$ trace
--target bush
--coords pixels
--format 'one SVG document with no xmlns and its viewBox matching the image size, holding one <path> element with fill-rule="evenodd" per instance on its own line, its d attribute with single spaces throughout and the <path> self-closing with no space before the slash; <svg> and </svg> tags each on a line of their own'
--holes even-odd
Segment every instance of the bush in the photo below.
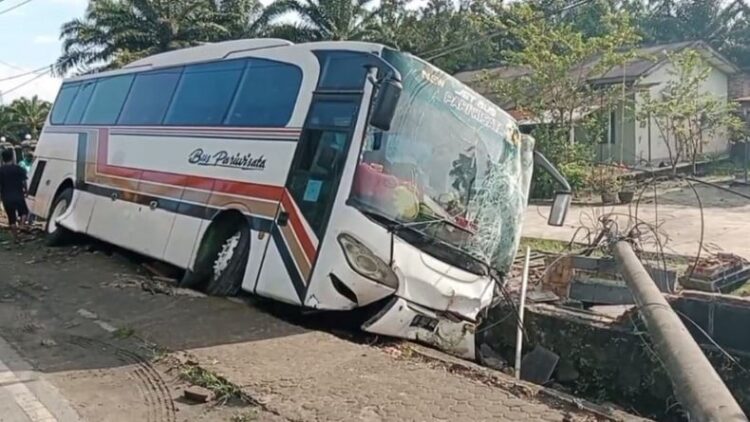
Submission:
<svg viewBox="0 0 750 422">
<path fill-rule="evenodd" d="M 553 130 L 549 128 L 541 128 L 535 130 L 532 135 L 536 140 L 537 149 L 545 155 L 560 171 L 568 181 L 575 193 L 586 189 L 591 167 L 589 163 L 593 161 L 594 153 L 591 145 L 584 143 L 571 144 L 568 140 L 568 131 Z M 555 191 L 561 189 L 556 183 L 546 172 L 538 170 L 534 172 L 530 197 L 536 199 L 549 199 L 553 197 Z"/>
</svg>

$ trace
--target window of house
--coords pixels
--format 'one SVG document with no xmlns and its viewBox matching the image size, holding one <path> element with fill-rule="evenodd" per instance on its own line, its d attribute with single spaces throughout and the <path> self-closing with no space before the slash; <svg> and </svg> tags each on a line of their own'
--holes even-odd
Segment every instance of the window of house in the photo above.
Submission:
<svg viewBox="0 0 750 422">
<path fill-rule="evenodd" d="M 612 144 L 616 144 L 617 124 L 616 114 L 615 110 L 610 112 L 609 121 L 609 130 L 608 143 Z"/>
</svg>

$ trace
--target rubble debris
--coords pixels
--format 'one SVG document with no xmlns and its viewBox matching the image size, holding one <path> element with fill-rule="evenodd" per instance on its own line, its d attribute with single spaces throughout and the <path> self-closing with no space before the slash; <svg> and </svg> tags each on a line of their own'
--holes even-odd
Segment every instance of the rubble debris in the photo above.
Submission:
<svg viewBox="0 0 750 422">
<path fill-rule="evenodd" d="M 87 319 L 96 320 L 98 319 L 98 315 L 85 309 L 78 309 L 77 314 Z"/>
<path fill-rule="evenodd" d="M 521 368 L 521 379 L 530 382 L 541 385 L 545 385 L 551 378 L 559 361 L 560 357 L 553 352 L 541 346 L 537 345 L 532 351 L 523 357 Z"/>
<path fill-rule="evenodd" d="M 615 260 L 608 258 L 598 258 L 582 256 L 568 256 L 562 258 L 548 259 L 549 265 L 554 265 L 547 272 L 541 283 L 543 291 L 551 291 L 562 298 L 570 299 L 588 304 L 618 305 L 633 304 L 632 294 L 616 268 Z M 660 291 L 664 293 L 669 293 L 675 290 L 678 281 L 677 272 L 670 270 L 665 271 L 661 269 L 646 266 L 647 271 L 655 281 Z"/>
<path fill-rule="evenodd" d="M 711 421 L 749 421 L 724 382 L 678 316 L 670 306 L 634 252 L 631 245 L 623 240 L 618 240 L 612 247 L 612 253 L 623 276 L 632 291 L 639 308 L 639 315 L 644 322 L 654 346 L 655 353 L 661 360 L 673 384 L 676 398 L 687 411 L 691 419 Z"/>
<path fill-rule="evenodd" d="M 530 302 L 537 303 L 541 303 L 556 302 L 560 299 L 557 295 L 552 292 L 546 291 L 529 291 L 527 294 L 527 298 Z"/>
<path fill-rule="evenodd" d="M 500 371 L 502 371 L 508 367 L 507 361 L 497 352 L 490 347 L 487 343 L 480 345 L 478 356 L 478 361 L 481 365 Z"/>
<path fill-rule="evenodd" d="M 47 347 L 53 347 L 57 346 L 57 344 L 54 340 L 50 339 L 43 339 L 40 343 L 42 346 Z"/>
<path fill-rule="evenodd" d="M 719 253 L 715 255 L 699 259 L 700 260 L 688 269 L 688 274 L 691 274 L 690 278 L 682 281 L 681 284 L 686 287 L 691 289 L 709 292 L 727 292 L 744 283 L 750 279 L 750 267 L 745 259 L 733 254 L 725 253 Z"/>
<path fill-rule="evenodd" d="M 209 389 L 203 387 L 197 386 L 192 386 L 185 389 L 183 393 L 184 398 L 191 402 L 200 404 L 205 403 L 209 401 L 212 393 Z"/>
</svg>

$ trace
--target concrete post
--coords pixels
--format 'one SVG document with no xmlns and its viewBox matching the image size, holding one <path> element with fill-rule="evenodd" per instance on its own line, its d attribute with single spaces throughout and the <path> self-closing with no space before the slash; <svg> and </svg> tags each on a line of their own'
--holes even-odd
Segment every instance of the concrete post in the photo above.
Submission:
<svg viewBox="0 0 750 422">
<path fill-rule="evenodd" d="M 732 422 L 749 421 L 744 413 L 698 345 L 657 287 L 633 251 L 631 245 L 624 241 L 618 241 L 613 248 L 613 253 L 619 269 L 630 289 L 648 330 L 657 354 L 663 363 L 672 382 L 677 399 L 688 413 L 690 421 L 711 422 Z"/>
</svg>

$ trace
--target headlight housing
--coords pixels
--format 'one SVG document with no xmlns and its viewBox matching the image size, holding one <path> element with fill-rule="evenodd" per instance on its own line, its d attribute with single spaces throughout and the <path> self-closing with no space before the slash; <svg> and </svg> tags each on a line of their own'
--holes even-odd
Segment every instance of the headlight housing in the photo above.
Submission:
<svg viewBox="0 0 750 422">
<path fill-rule="evenodd" d="M 337 239 L 344 253 L 346 259 L 350 267 L 357 273 L 373 281 L 397 290 L 399 283 L 397 276 L 387 264 L 359 241 L 352 236 L 344 233 L 339 235 Z"/>
</svg>

